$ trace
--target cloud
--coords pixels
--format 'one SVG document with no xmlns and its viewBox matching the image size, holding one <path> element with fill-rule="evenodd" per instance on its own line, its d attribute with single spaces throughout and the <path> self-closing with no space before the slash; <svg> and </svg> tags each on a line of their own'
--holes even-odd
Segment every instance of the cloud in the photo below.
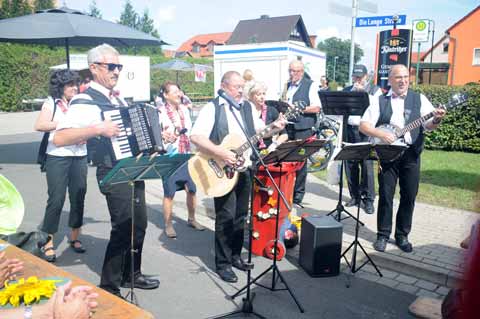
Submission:
<svg viewBox="0 0 480 319">
<path fill-rule="evenodd" d="M 318 29 L 315 34 L 317 35 L 317 41 L 325 40 L 326 39 L 331 37 L 335 37 L 343 39 L 348 38 L 350 37 L 345 34 L 342 34 L 338 28 L 333 26 L 329 26 L 329 27 Z"/>
<path fill-rule="evenodd" d="M 171 22 L 175 20 L 176 16 L 176 6 L 174 5 L 168 5 L 167 7 L 163 7 L 158 10 L 157 13 L 157 19 L 158 23 L 167 22 Z"/>
</svg>

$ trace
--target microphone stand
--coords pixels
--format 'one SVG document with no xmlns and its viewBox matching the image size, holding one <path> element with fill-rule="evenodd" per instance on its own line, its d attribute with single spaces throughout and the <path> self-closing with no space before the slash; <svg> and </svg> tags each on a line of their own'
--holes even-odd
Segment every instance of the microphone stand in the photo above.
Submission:
<svg viewBox="0 0 480 319">
<path fill-rule="evenodd" d="M 238 310 L 218 316 L 214 317 L 211 319 L 226 318 L 240 314 L 254 315 L 260 318 L 265 319 L 267 318 L 257 313 L 253 309 L 253 301 L 255 294 L 251 292 L 251 270 L 253 269 L 252 258 L 252 244 L 253 222 L 253 205 L 250 205 L 250 210 L 248 218 L 248 225 L 249 237 L 248 246 L 247 277 L 246 296 L 242 299 L 243 303 L 242 308 Z M 282 199 L 283 202 L 290 212 L 291 208 L 284 194 L 280 190 L 279 186 L 276 184 L 274 179 L 256 148 L 252 143 L 248 134 L 234 110 L 234 108 L 240 110 L 228 99 L 226 99 L 229 104 L 229 109 L 246 138 L 249 145 L 257 161 L 264 167 L 266 172 L 274 187 Z M 254 193 L 253 177 L 252 178 L 251 195 L 252 200 Z M 256 166 L 258 165 L 252 165 L 252 175 L 255 176 Z"/>
</svg>

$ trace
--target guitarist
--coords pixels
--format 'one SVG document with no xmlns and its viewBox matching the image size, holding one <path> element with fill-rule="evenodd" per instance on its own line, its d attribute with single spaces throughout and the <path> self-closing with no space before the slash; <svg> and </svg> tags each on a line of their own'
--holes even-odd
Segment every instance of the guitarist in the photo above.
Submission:
<svg viewBox="0 0 480 319">
<path fill-rule="evenodd" d="M 392 65 L 388 76 L 391 89 L 387 94 L 375 99 L 365 112 L 360 122 L 360 131 L 368 136 L 376 137 L 389 144 L 394 143 L 396 139 L 395 134 L 375 128 L 383 124 L 394 124 L 401 128 L 413 121 L 433 111 L 435 116 L 421 126 L 404 135 L 405 143 L 411 146 L 397 159 L 391 162 L 381 162 L 381 169 L 378 174 L 379 184 L 379 197 L 377 221 L 377 240 L 373 245 L 374 249 L 381 252 L 385 251 L 392 228 L 393 201 L 397 179 L 400 186 L 400 201 L 396 219 L 396 226 L 394 235 L 396 244 L 401 250 L 408 253 L 412 251 L 412 244 L 408 241 L 408 236 L 411 230 L 413 211 L 418 190 L 420 169 L 420 155 L 423 149 L 424 131 L 436 129 L 446 114 L 445 110 L 440 108 L 435 109 L 425 96 L 409 89 L 409 71 L 403 64 Z"/>
<path fill-rule="evenodd" d="M 231 266 L 243 271 L 249 268 L 240 255 L 243 244 L 245 219 L 248 210 L 251 182 L 251 174 L 249 169 L 240 173 L 237 184 L 230 192 L 223 196 L 214 198 L 214 205 L 216 214 L 215 227 L 215 257 L 216 271 L 222 280 L 229 282 L 237 282 L 238 279 Z M 228 134 L 234 133 L 242 137 L 244 142 L 247 140 L 230 110 L 228 101 L 218 95 L 214 100 L 205 105 L 202 109 L 192 129 L 190 138 L 192 143 L 196 145 L 201 152 L 215 156 L 222 159 L 226 165 L 235 166 L 237 159 L 234 153 L 228 149 L 224 149 L 219 145 Z M 236 103 L 240 105 L 240 109 L 233 108 L 233 112 L 237 115 L 249 136 L 252 136 L 265 125 L 256 114 L 256 112 L 249 102 L 243 99 L 244 79 L 237 71 L 228 71 L 222 76 L 221 87 Z M 286 123 L 282 117 L 275 125 L 282 130 Z M 250 154 L 245 154 L 245 160 L 249 158 Z M 279 132 L 274 129 L 272 133 Z"/>
</svg>

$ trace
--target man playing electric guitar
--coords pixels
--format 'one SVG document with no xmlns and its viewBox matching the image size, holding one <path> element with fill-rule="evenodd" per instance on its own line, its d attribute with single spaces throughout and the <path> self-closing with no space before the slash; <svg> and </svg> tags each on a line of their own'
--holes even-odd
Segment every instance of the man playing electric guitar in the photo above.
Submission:
<svg viewBox="0 0 480 319">
<path fill-rule="evenodd" d="M 381 162 L 381 169 L 378 175 L 379 185 L 379 198 L 377 220 L 377 239 L 373 246 L 376 250 L 381 252 L 385 251 L 392 229 L 393 201 L 397 180 L 399 181 L 400 191 L 400 201 L 397 213 L 394 237 L 397 246 L 404 252 L 411 252 L 413 248 L 408 239 L 412 224 L 413 211 L 418 190 L 420 169 L 420 155 L 423 149 L 424 135 L 424 130 L 435 130 L 447 112 L 442 108 L 435 109 L 425 96 L 409 90 L 409 70 L 403 65 L 398 64 L 392 66 L 389 72 L 390 91 L 385 95 L 379 96 L 366 110 L 361 120 L 360 131 L 369 136 L 378 138 L 389 145 L 397 140 L 396 134 L 377 128 L 382 124 L 392 124 L 402 128 L 432 111 L 434 116 L 415 129 L 408 132 L 404 135 L 405 143 L 410 146 L 399 158 L 391 162 Z"/>
<path fill-rule="evenodd" d="M 248 210 L 251 182 L 251 175 L 248 169 L 238 174 L 238 182 L 232 190 L 223 196 L 214 198 L 214 203 L 216 215 L 215 226 L 215 257 L 216 271 L 222 280 L 229 282 L 237 282 L 237 277 L 231 267 L 245 271 L 248 267 L 242 259 L 240 255 L 243 244 L 245 219 Z M 227 165 L 234 168 L 241 162 L 234 152 L 219 145 L 226 136 L 233 133 L 239 136 L 244 142 L 247 140 L 230 110 L 229 103 L 223 98 L 219 96 L 203 107 L 192 129 L 190 137 L 192 143 L 196 145 L 200 152 L 211 155 L 222 161 Z M 244 80 L 238 72 L 228 71 L 222 76 L 221 87 L 230 98 L 240 105 L 240 109 L 232 108 L 244 127 L 249 136 L 254 136 L 256 132 L 262 129 L 264 124 L 258 116 L 254 115 L 253 107 L 247 102 L 243 100 L 243 94 Z M 281 115 L 275 123 L 275 129 L 269 133 L 273 134 L 285 128 L 286 122 Z M 248 162 L 250 152 L 245 152 L 244 157 Z"/>
</svg>

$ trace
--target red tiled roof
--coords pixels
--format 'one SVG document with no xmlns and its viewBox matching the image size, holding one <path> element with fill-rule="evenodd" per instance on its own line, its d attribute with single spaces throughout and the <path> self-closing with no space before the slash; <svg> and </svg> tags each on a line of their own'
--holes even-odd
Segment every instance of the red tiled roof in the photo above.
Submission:
<svg viewBox="0 0 480 319">
<path fill-rule="evenodd" d="M 213 52 L 207 51 L 207 44 L 213 41 L 216 44 L 225 44 L 230 37 L 232 33 L 230 32 L 224 32 L 220 33 L 203 34 L 197 35 L 191 38 L 182 44 L 176 51 L 187 51 L 192 52 L 192 45 L 197 42 L 200 46 L 200 52 L 194 55 L 198 54 L 201 56 L 209 56 L 213 55 Z"/>
</svg>

